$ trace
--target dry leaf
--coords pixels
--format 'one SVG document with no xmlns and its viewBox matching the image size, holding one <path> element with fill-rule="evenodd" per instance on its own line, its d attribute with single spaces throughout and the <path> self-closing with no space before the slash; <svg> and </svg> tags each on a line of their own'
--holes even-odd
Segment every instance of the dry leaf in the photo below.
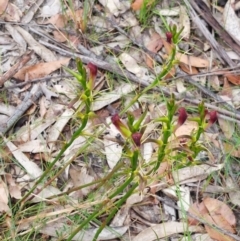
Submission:
<svg viewBox="0 0 240 241">
<path fill-rule="evenodd" d="M 0 15 L 2 15 L 5 11 L 8 5 L 8 2 L 10 1 L 6 0 L 0 0 Z"/>
<path fill-rule="evenodd" d="M 188 39 L 189 39 L 190 35 L 190 20 L 185 6 L 181 5 L 180 6 L 179 22 L 180 24 L 179 28 L 180 30 L 183 26 L 183 31 L 182 31 L 180 36 L 183 38 Z"/>
<path fill-rule="evenodd" d="M 100 2 L 106 9 L 107 7 L 108 12 L 112 14 L 117 17 L 120 13 L 124 13 L 128 10 L 130 9 L 130 2 L 128 1 L 114 0 L 108 1 L 110 0 L 101 0 L 97 1 Z"/>
<path fill-rule="evenodd" d="M 16 184 L 14 179 L 13 179 L 11 174 L 5 174 L 5 178 L 6 178 L 8 184 L 9 192 L 10 196 L 16 199 L 21 199 L 22 197 L 21 190 L 20 186 L 19 186 Z"/>
<path fill-rule="evenodd" d="M 109 128 L 107 130 L 108 133 L 103 140 L 104 144 L 105 153 L 108 164 L 111 170 L 112 169 L 113 169 L 120 159 L 122 155 L 123 146 L 122 146 L 116 142 L 115 142 L 109 139 L 113 139 L 117 137 L 115 136 L 121 135 L 119 131 L 117 129 L 111 122 L 111 118 L 109 116 L 106 120 L 107 123 L 111 123 L 109 124 Z"/>
<path fill-rule="evenodd" d="M 189 66 L 193 66 L 195 67 L 202 68 L 209 67 L 209 61 L 201 58 L 187 55 L 180 53 L 176 53 L 175 59 L 179 61 L 181 63 L 183 63 Z M 162 40 L 165 48 L 168 55 L 170 55 L 172 51 L 173 45 L 164 40 Z"/>
<path fill-rule="evenodd" d="M 240 197 L 240 190 L 236 181 L 234 181 L 231 177 L 227 177 L 226 182 L 227 189 L 228 188 L 232 190 L 232 191 L 229 192 L 229 196 L 230 200 L 233 204 L 238 206 L 239 208 L 240 206 L 240 201 L 239 203 Z"/>
<path fill-rule="evenodd" d="M 48 75 L 54 71 L 58 69 L 63 65 L 68 65 L 70 58 L 63 58 L 65 59 L 61 59 L 61 60 L 44 63 L 37 64 L 32 66 L 28 66 L 21 69 L 18 73 L 14 75 L 14 78 L 24 81 L 25 80 L 25 76 L 28 75 L 28 79 L 31 80 L 44 77 Z"/>
<path fill-rule="evenodd" d="M 156 53 L 162 48 L 163 44 L 162 39 L 160 35 L 158 33 L 154 32 L 151 36 L 149 43 L 146 46 L 147 49 L 154 53 Z M 148 67 L 153 68 L 153 60 L 147 53 L 146 55 L 146 63 Z"/>
<path fill-rule="evenodd" d="M 236 226 L 236 220 L 235 216 L 230 208 L 223 202 L 219 201 L 219 200 L 207 197 L 203 201 L 210 215 L 218 226 L 227 230 L 230 232 L 235 233 L 234 227 Z"/>
<path fill-rule="evenodd" d="M 39 177 L 43 172 L 38 166 L 37 164 L 28 159 L 28 158 L 24 153 L 19 150 L 18 149 L 13 143 L 4 138 L 4 142 L 5 141 L 7 146 L 12 153 L 16 160 L 25 170 L 29 175 L 30 177 L 35 179 Z"/>
<path fill-rule="evenodd" d="M 235 125 L 234 123 L 227 120 L 225 120 L 221 118 L 219 118 L 218 121 L 219 124 L 222 131 L 223 131 L 224 135 L 227 139 L 231 139 L 235 130 Z"/>
<path fill-rule="evenodd" d="M 223 147 L 225 152 L 232 156 L 239 158 L 240 158 L 240 148 L 236 147 L 235 147 L 231 144 L 227 143 L 223 143 Z"/>
<path fill-rule="evenodd" d="M 220 241 L 234 241 L 233 239 L 225 235 L 224 235 L 219 231 L 214 228 L 209 227 L 211 226 L 205 225 L 204 226 L 205 228 L 210 237 L 215 240 Z M 216 226 L 216 224 L 210 215 L 206 213 L 205 215 L 204 213 L 203 219 L 210 224 L 215 224 Z"/>
<path fill-rule="evenodd" d="M 66 42 L 68 38 L 67 37 L 63 32 L 56 30 L 54 31 L 53 32 L 53 36 L 56 41 L 60 43 Z"/>
<path fill-rule="evenodd" d="M 240 40 L 240 24 L 239 19 L 235 12 L 235 10 L 232 3 L 231 4 L 231 0 L 228 0 L 228 1 L 225 6 L 224 9 L 223 15 L 224 25 L 225 30 L 236 40 L 239 42 Z"/>
<path fill-rule="evenodd" d="M 42 24 L 51 24 L 57 27 L 58 28 L 64 28 L 66 26 L 67 22 L 66 16 L 61 14 L 57 14 L 53 16 L 45 22 Z"/>
<path fill-rule="evenodd" d="M 179 127 L 176 131 L 174 135 L 172 135 L 172 139 L 176 139 L 174 138 L 177 137 L 184 135 L 191 135 L 196 129 L 197 131 L 198 125 L 195 121 L 188 121 L 188 120 L 184 122 L 184 124 Z"/>
<path fill-rule="evenodd" d="M 224 164 L 219 164 L 214 166 L 210 166 L 206 164 L 202 164 L 202 165 L 191 166 L 183 168 L 180 169 L 172 172 L 173 180 L 174 178 L 175 183 L 179 182 L 180 183 L 189 183 L 194 182 L 205 179 L 208 175 L 215 171 L 217 171 L 221 170 L 224 166 Z"/>
<path fill-rule="evenodd" d="M 175 222 L 171 221 L 166 223 L 157 224 L 145 229 L 132 239 L 132 241 L 151 241 L 163 238 L 165 238 L 171 235 L 179 233 L 184 233 L 186 229 L 191 232 L 202 232 L 202 228 L 199 226 L 188 226 L 187 223 L 181 222 Z"/>
<path fill-rule="evenodd" d="M 191 205 L 190 206 L 188 212 L 194 216 L 198 217 L 198 218 L 202 219 L 204 214 L 208 213 L 207 209 L 206 208 L 206 207 L 203 202 L 200 203 L 196 202 Z M 191 225 L 198 225 L 200 222 L 194 218 L 189 216 L 188 219 L 188 223 Z"/>
<path fill-rule="evenodd" d="M 46 4 L 40 9 L 41 11 L 41 17 L 43 17 L 44 18 L 53 16 L 57 14 L 61 11 L 62 7 L 62 2 L 59 0 L 49 0 L 51 1 L 46 1 Z"/>
<path fill-rule="evenodd" d="M 54 54 L 48 49 L 33 38 L 31 34 L 19 26 L 16 26 L 15 28 L 22 36 L 26 41 L 31 49 L 35 51 L 35 53 L 39 55 L 43 60 L 48 62 L 51 61 L 56 61 L 56 58 Z"/>
<path fill-rule="evenodd" d="M 11 3 L 9 3 L 7 7 L 6 12 L 4 14 L 4 19 L 5 21 L 14 22 L 20 22 L 22 15 L 22 13 L 19 8 L 15 5 Z"/>
<path fill-rule="evenodd" d="M 225 74 L 225 75 L 230 82 L 235 85 L 240 85 L 240 75 L 235 75 L 228 73 L 230 74 Z"/>
<path fill-rule="evenodd" d="M 190 56 L 184 54 L 178 53 L 176 53 L 176 60 L 177 60 L 182 63 L 192 66 L 200 68 L 204 68 L 209 67 L 209 61 L 198 57 Z"/>
<path fill-rule="evenodd" d="M 0 213 L 3 212 L 5 212 L 9 214 L 10 216 L 11 212 L 10 209 L 8 205 L 8 196 L 9 194 L 7 186 L 3 181 L 1 177 L 0 178 Z"/>
<path fill-rule="evenodd" d="M 189 74 L 198 74 L 199 72 L 196 67 L 187 65 L 183 63 L 179 63 L 179 67 L 186 73 Z"/>
<path fill-rule="evenodd" d="M 201 219 L 202 219 L 210 224 L 213 224 L 230 232 L 234 233 L 235 231 L 236 219 L 231 209 L 224 203 L 218 200 L 211 198 L 206 197 L 200 204 L 195 203 L 190 207 L 189 212 L 194 215 Z M 224 235 L 219 231 L 206 225 L 205 224 L 205 229 L 206 229 L 210 237 L 219 241 L 233 241 L 233 239 L 225 235 Z M 188 218 L 188 222 L 193 225 L 198 225 L 199 222 L 193 218 Z"/>
<path fill-rule="evenodd" d="M 78 187 L 92 182 L 94 181 L 94 177 L 89 175 L 87 172 L 87 168 L 83 167 L 82 167 L 80 171 L 77 171 L 76 169 L 72 168 L 71 167 L 69 173 L 72 179 L 74 186 L 74 187 Z M 85 196 L 89 194 L 89 193 L 94 187 L 92 184 L 91 186 L 85 187 L 81 189 L 81 193 Z"/>
<path fill-rule="evenodd" d="M 137 77 L 145 81 L 146 81 L 150 82 L 151 79 L 155 79 L 154 78 L 151 74 L 150 75 L 148 69 L 142 66 L 138 65 L 138 64 L 135 58 L 133 58 L 130 54 L 124 53 L 122 53 L 119 57 L 119 58 L 127 70 L 136 75 L 136 77 Z"/>
</svg>

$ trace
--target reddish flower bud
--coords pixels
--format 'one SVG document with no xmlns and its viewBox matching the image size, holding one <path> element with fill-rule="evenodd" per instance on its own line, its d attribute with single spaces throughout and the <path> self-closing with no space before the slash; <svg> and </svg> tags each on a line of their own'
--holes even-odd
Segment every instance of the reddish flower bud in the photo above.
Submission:
<svg viewBox="0 0 240 241">
<path fill-rule="evenodd" d="M 96 65 L 95 65 L 90 62 L 87 64 L 87 66 L 89 70 L 89 84 L 91 91 L 94 87 L 95 83 L 95 81 L 97 74 L 98 69 Z"/>
<path fill-rule="evenodd" d="M 111 118 L 111 120 L 113 124 L 120 132 L 123 136 L 127 137 L 131 136 L 131 133 L 127 126 L 121 121 L 119 116 L 118 114 L 114 114 Z"/>
<path fill-rule="evenodd" d="M 210 112 L 209 113 L 209 123 L 210 125 L 214 124 L 217 120 L 218 119 L 217 115 L 217 111 L 212 111 Z"/>
<path fill-rule="evenodd" d="M 179 126 L 183 125 L 187 118 L 187 113 L 185 108 L 184 107 L 180 107 L 178 111 L 179 115 L 178 117 L 178 121 L 177 125 Z"/>
<path fill-rule="evenodd" d="M 172 42 L 172 38 L 173 36 L 171 32 L 166 32 L 166 41 L 171 44 Z"/>
<path fill-rule="evenodd" d="M 178 111 L 179 114 L 177 123 L 173 130 L 174 134 L 175 132 L 179 127 L 183 125 L 186 120 L 188 116 L 185 108 L 184 107 L 180 107 Z"/>
<path fill-rule="evenodd" d="M 141 145 L 141 141 L 142 135 L 140 132 L 137 132 L 132 134 L 132 139 L 136 145 L 137 146 L 139 147 Z"/>
<path fill-rule="evenodd" d="M 87 64 L 87 68 L 88 67 L 90 71 L 90 75 L 94 76 L 95 77 L 96 77 L 98 69 L 96 65 L 95 65 L 90 62 Z"/>
</svg>

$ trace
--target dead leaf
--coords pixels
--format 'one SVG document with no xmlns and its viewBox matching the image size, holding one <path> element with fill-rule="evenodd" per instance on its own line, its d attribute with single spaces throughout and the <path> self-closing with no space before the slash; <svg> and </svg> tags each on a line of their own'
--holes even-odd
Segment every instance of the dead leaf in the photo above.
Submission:
<svg viewBox="0 0 240 241">
<path fill-rule="evenodd" d="M 192 66 L 200 68 L 204 68 L 209 67 L 209 61 L 201 58 L 192 56 L 186 55 L 182 53 L 178 53 L 178 51 L 175 56 L 175 59 L 179 61 L 181 63 L 183 63 L 189 66 Z M 173 45 L 164 40 L 162 40 L 165 48 L 168 55 L 170 55 L 172 51 Z"/>
<path fill-rule="evenodd" d="M 66 42 L 68 38 L 67 37 L 63 32 L 56 30 L 57 31 L 53 31 L 53 35 L 55 40 L 60 43 Z"/>
<path fill-rule="evenodd" d="M 73 168 L 70 168 L 69 173 L 72 179 L 74 186 L 74 187 L 78 187 L 92 182 L 94 181 L 94 177 L 89 175 L 87 172 L 87 168 L 83 167 L 82 167 L 80 171 L 77 170 Z M 81 194 L 85 196 L 89 194 L 89 193 L 94 187 L 92 184 L 91 186 L 85 187 L 81 189 Z"/>
<path fill-rule="evenodd" d="M 4 14 L 4 19 L 5 21 L 14 22 L 20 22 L 22 15 L 22 13 L 19 8 L 15 5 L 11 3 L 9 3 L 6 10 Z"/>
<path fill-rule="evenodd" d="M 175 139 L 173 138 L 184 135 L 191 135 L 196 129 L 197 131 L 198 125 L 195 121 L 187 121 L 189 120 L 185 121 L 183 125 L 181 125 L 176 131 L 174 136 L 173 134 L 171 139 Z"/>
<path fill-rule="evenodd" d="M 44 77 L 48 75 L 54 71 L 58 69 L 63 65 L 68 65 L 70 58 L 64 58 L 57 61 L 55 61 L 44 63 L 37 64 L 32 66 L 28 66 L 21 69 L 18 73 L 14 75 L 14 78 L 24 81 L 25 80 L 25 76 L 28 75 L 28 79 L 31 80 Z"/>
<path fill-rule="evenodd" d="M 231 209 L 223 202 L 216 199 L 210 198 L 208 197 L 204 199 L 203 202 L 207 209 L 210 215 L 218 226 L 227 230 L 230 232 L 235 233 L 235 229 L 234 228 L 236 225 L 236 218 Z"/>
<path fill-rule="evenodd" d="M 50 62 L 51 61 L 56 61 L 56 57 L 55 56 L 52 52 L 33 38 L 31 34 L 19 26 L 16 26 L 15 28 L 22 36 L 26 41 L 31 49 L 33 49 L 37 55 L 38 54 L 44 61 Z"/>
<path fill-rule="evenodd" d="M 223 147 L 225 152 L 234 157 L 240 158 L 240 148 L 236 147 L 231 144 L 227 143 L 223 143 Z"/>
<path fill-rule="evenodd" d="M 128 10 L 130 9 L 130 2 L 128 1 L 114 0 L 108 1 L 110 0 L 100 0 L 97 2 L 100 2 L 106 9 L 107 7 L 108 12 L 112 14 L 117 17 L 118 17 L 120 13 L 124 13 Z"/>
<path fill-rule="evenodd" d="M 189 74 L 198 74 L 199 72 L 196 67 L 187 65 L 183 63 L 179 63 L 179 67 L 186 73 Z"/>
<path fill-rule="evenodd" d="M 62 4 L 60 0 L 50 0 L 52 1 L 47 1 L 44 6 L 40 9 L 41 11 L 41 17 L 43 17 L 44 18 L 53 16 L 57 14 L 61 11 L 62 7 Z"/>
<path fill-rule="evenodd" d="M 190 206 L 188 212 L 193 215 L 201 219 L 202 219 L 204 214 L 208 213 L 207 209 L 203 202 L 200 203 L 196 202 L 191 205 Z M 188 218 L 188 223 L 191 225 L 199 225 L 200 222 L 194 218 L 190 216 Z"/>
<path fill-rule="evenodd" d="M 234 8 L 231 0 L 228 0 L 224 8 L 223 14 L 224 26 L 225 29 L 234 39 L 238 41 L 239 44 L 240 38 L 240 24 L 239 19 L 235 12 L 235 10 Z"/>
<path fill-rule="evenodd" d="M 0 0 L 0 15 L 2 15 L 5 11 L 8 5 L 8 2 L 10 1 L 6 0 Z"/>
<path fill-rule="evenodd" d="M 226 182 L 227 189 L 228 188 L 232 190 L 232 191 L 229 192 L 229 197 L 232 204 L 233 202 L 233 204 L 238 206 L 239 208 L 240 204 L 240 201 L 239 203 L 240 197 L 240 190 L 238 186 L 236 181 L 234 181 L 231 177 L 227 177 Z"/>
<path fill-rule="evenodd" d="M 165 238 L 169 236 L 174 234 L 181 233 L 185 232 L 186 229 L 191 232 L 202 232 L 202 228 L 199 226 L 188 226 L 187 223 L 181 222 L 176 222 L 170 221 L 172 222 L 161 223 L 163 224 L 157 224 L 148 228 L 147 228 L 142 231 L 136 236 L 131 240 L 134 241 L 145 241 L 143 240 L 152 241 L 158 239 Z"/>
<path fill-rule="evenodd" d="M 213 224 L 230 232 L 235 233 L 235 229 L 234 228 L 236 224 L 236 219 L 231 209 L 224 203 L 218 200 L 211 198 L 207 197 L 199 204 L 195 203 L 191 205 L 190 209 L 189 207 L 189 212 L 194 215 L 201 219 L 202 219 L 210 224 Z M 205 229 L 206 229 L 210 237 L 219 241 L 233 241 L 233 239 L 225 235 L 224 235 L 219 231 L 207 225 L 205 225 Z M 199 221 L 193 218 L 188 218 L 188 222 L 193 225 L 198 225 Z"/>
<path fill-rule="evenodd" d="M 13 143 L 4 138 L 4 142 L 5 141 L 7 146 L 12 153 L 18 163 L 24 168 L 31 178 L 38 178 L 43 172 L 37 165 L 37 164 L 33 162 L 23 153 L 19 150 L 18 149 Z"/>
<path fill-rule="evenodd" d="M 214 166 L 210 166 L 206 164 L 201 164 L 203 165 L 190 166 L 182 168 L 178 170 L 172 172 L 173 180 L 174 178 L 175 183 L 189 183 L 194 182 L 205 179 L 208 175 L 215 171 L 217 171 L 221 170 L 224 166 L 223 164 L 219 164 Z"/>
<path fill-rule="evenodd" d="M 190 56 L 184 54 L 178 53 L 176 53 L 176 60 L 177 60 L 182 63 L 184 63 L 188 65 L 200 68 L 204 68 L 209 67 L 209 61 L 198 57 Z"/>
<path fill-rule="evenodd" d="M 231 139 L 235 130 L 235 124 L 227 120 L 225 120 L 221 118 L 219 118 L 218 121 L 219 124 L 221 129 L 222 130 L 224 135 L 227 139 Z"/>
<path fill-rule="evenodd" d="M 5 212 L 9 214 L 10 216 L 11 214 L 11 213 L 10 209 L 8 205 L 8 196 L 9 194 L 7 186 L 4 181 L 3 181 L 1 177 L 0 178 L 0 213 L 3 212 Z"/>
<path fill-rule="evenodd" d="M 233 84 L 236 85 L 240 85 L 240 75 L 235 75 L 228 73 L 230 74 L 226 74 L 223 76 L 226 76 L 229 81 Z"/>
<path fill-rule="evenodd" d="M 61 14 L 57 14 L 53 16 L 45 22 L 42 24 L 51 24 L 58 28 L 64 28 L 66 26 L 67 22 L 66 16 Z"/>
<path fill-rule="evenodd" d="M 137 85 L 129 84 L 126 83 L 126 84 L 121 85 L 115 89 L 114 89 L 110 92 L 106 93 L 95 100 L 93 104 L 92 110 L 95 111 L 99 110 L 105 106 L 106 106 L 112 103 L 120 98 L 125 95 L 134 91 L 137 87 Z"/>
<path fill-rule="evenodd" d="M 183 32 L 182 30 L 180 37 L 181 36 L 182 38 L 189 39 L 190 35 L 190 21 L 189 16 L 187 12 L 186 7 L 182 5 L 180 5 L 179 21 L 180 25 L 179 23 L 179 29 L 183 28 Z"/>
<path fill-rule="evenodd" d="M 20 186 L 16 184 L 14 179 L 13 179 L 11 174 L 5 174 L 5 177 L 8 184 L 9 192 L 10 196 L 16 199 L 21 199 L 22 197 L 21 190 Z"/>
<path fill-rule="evenodd" d="M 41 83 L 43 84 L 40 84 L 42 90 L 46 98 L 46 100 L 50 101 L 52 97 L 53 97 L 57 98 L 58 96 L 59 95 L 47 88 L 47 87 L 46 83 Z"/>
<path fill-rule="evenodd" d="M 204 226 L 205 228 L 210 237 L 215 240 L 220 241 L 234 241 L 233 239 L 228 236 L 227 236 L 223 234 L 219 231 L 214 228 L 209 227 L 211 226 L 205 225 Z M 203 219 L 209 223 L 210 224 L 215 224 L 216 226 L 216 224 L 213 219 L 210 215 L 206 213 L 205 215 L 204 213 Z"/>
<path fill-rule="evenodd" d="M 139 65 L 137 62 L 135 58 L 133 58 L 130 54 L 123 52 L 119 57 L 119 58 L 127 70 L 136 75 L 136 77 L 137 77 L 141 79 L 149 82 L 150 79 L 154 79 L 154 77 L 150 75 L 148 69 L 144 67 Z"/>
<path fill-rule="evenodd" d="M 161 49 L 163 45 L 162 38 L 158 33 L 154 32 L 151 36 L 149 43 L 146 46 L 146 48 L 150 51 L 154 53 L 156 53 Z M 146 63 L 148 67 L 153 68 L 153 60 L 147 53 L 146 55 Z"/>
</svg>

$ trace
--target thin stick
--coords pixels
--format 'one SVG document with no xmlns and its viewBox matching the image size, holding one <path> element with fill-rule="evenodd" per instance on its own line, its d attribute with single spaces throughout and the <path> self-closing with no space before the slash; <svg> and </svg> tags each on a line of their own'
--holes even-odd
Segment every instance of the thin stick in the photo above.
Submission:
<svg viewBox="0 0 240 241">
<path fill-rule="evenodd" d="M 5 73 L 0 78 L 0 86 L 2 86 L 6 81 L 14 76 L 19 70 L 23 68 L 26 63 L 32 58 L 33 51 L 31 51 L 24 54 L 24 55 L 19 58 L 18 62 L 14 65 Z"/>
<path fill-rule="evenodd" d="M 1 88 L 0 91 L 0 92 L 6 90 L 13 89 L 18 87 L 22 87 L 29 84 L 40 82 L 48 81 L 52 79 L 65 78 L 73 77 L 70 75 L 60 75 L 58 76 L 50 76 L 42 78 L 33 79 L 33 80 L 26 81 L 22 83 L 15 84 L 11 86 Z"/>
</svg>

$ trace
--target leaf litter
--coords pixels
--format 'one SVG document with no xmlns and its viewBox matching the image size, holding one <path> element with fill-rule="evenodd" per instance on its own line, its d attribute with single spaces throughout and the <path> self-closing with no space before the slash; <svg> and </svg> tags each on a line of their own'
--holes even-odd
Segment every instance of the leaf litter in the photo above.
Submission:
<svg viewBox="0 0 240 241">
<path fill-rule="evenodd" d="M 222 108 L 220 100 L 207 93 L 213 92 L 227 100 L 232 105 L 230 119 L 218 118 L 219 132 L 216 137 L 210 137 L 210 132 L 214 132 L 214 128 L 210 127 L 201 136 L 200 141 L 204 148 L 196 159 L 197 165 L 184 165 L 166 158 L 156 173 L 145 176 L 146 165 L 151 165 L 156 158 L 157 145 L 146 140 L 162 135 L 158 130 L 162 128 L 153 119 L 166 117 L 166 105 L 162 105 L 169 97 L 159 89 L 143 94 L 129 109 L 128 114 L 132 114 L 135 121 L 139 118 L 136 109 L 143 113 L 147 109 L 143 130 L 143 142 L 140 147 L 141 155 L 138 189 L 127 200 L 112 219 L 109 226 L 103 229 L 98 239 L 107 240 L 121 237 L 128 240 L 155 240 L 168 237 L 172 240 L 176 237 L 182 239 L 188 235 L 194 240 L 234 240 L 240 229 L 239 218 L 239 170 L 230 167 L 239 165 L 238 131 L 238 121 L 239 96 L 235 87 L 239 85 L 239 74 L 237 69 L 223 69 L 238 64 L 239 59 L 238 52 L 220 41 L 221 48 L 232 61 L 230 66 L 216 54 L 211 38 L 203 37 L 203 33 L 197 27 L 194 11 L 199 11 L 194 4 L 190 10 L 184 3 L 171 5 L 166 1 L 159 3 L 155 1 L 88 1 L 72 1 L 72 5 L 57 0 L 44 2 L 39 0 L 38 9 L 34 5 L 20 5 L 21 1 L 0 1 L 0 9 L 2 25 L 0 42 L 2 50 L 2 69 L 3 75 L 8 71 L 8 78 L 3 84 L 6 89 L 1 93 L 1 128 L 8 126 L 9 120 L 16 116 L 7 132 L 2 134 L 2 168 L 0 187 L 1 214 L 4 218 L 1 223 L 4 232 L 12 237 L 30 232 L 30 223 L 38 228 L 33 232 L 40 237 L 60 237 L 67 238 L 71 233 L 71 227 L 65 228 L 65 224 L 75 223 L 74 228 L 89 216 L 88 212 L 94 207 L 95 200 L 106 203 L 105 210 L 86 231 L 79 231 L 72 240 L 92 240 L 97 232 L 100 222 L 104 222 L 108 211 L 114 208 L 107 200 L 111 192 L 125 180 L 124 166 L 128 167 L 126 147 L 123 143 L 124 136 L 111 122 L 111 116 L 117 113 L 121 113 L 141 89 L 141 81 L 150 85 L 168 62 L 176 44 L 175 65 L 161 82 L 159 88 L 166 88 L 168 95 L 174 93 L 179 105 L 184 106 L 192 113 L 190 119 L 196 116 L 194 100 L 204 101 Z M 73 78 L 64 77 L 63 65 L 75 69 L 73 52 L 82 57 L 84 63 L 92 62 L 90 56 L 94 56 L 98 69 L 97 78 L 100 82 L 94 93 L 94 99 L 92 109 L 94 113 L 83 133 L 66 150 L 54 167 L 56 172 L 37 187 L 27 202 L 39 209 L 39 213 L 27 214 L 20 219 L 12 210 L 13 204 L 24 196 L 34 185 L 63 147 L 71 138 L 78 126 L 84 112 L 82 89 Z M 235 2 L 229 0 L 225 4 L 222 14 L 222 25 L 238 45 L 239 20 Z M 185 150 L 185 143 L 197 128 L 196 122 L 188 120 L 176 130 L 169 140 L 172 150 L 171 154 L 176 153 L 175 146 L 180 146 L 181 151 Z M 179 68 L 186 72 L 196 83 L 202 79 L 201 75 L 205 74 L 205 95 L 179 75 Z M 29 50 L 33 50 L 29 63 L 25 64 L 16 73 L 9 71 L 14 63 Z M 33 111 L 21 111 L 17 107 L 24 102 L 29 94 Z M 224 195 L 209 191 L 215 181 L 225 190 Z M 165 34 L 174 28 L 181 32 L 177 41 Z M 188 211 L 208 223 L 189 218 L 187 223 L 184 214 Z M 205 45 L 196 56 L 195 51 L 197 39 Z M 9 233 L 6 227 L 11 228 L 8 218 L 20 229 Z M 22 88 L 10 88 L 21 81 L 26 82 L 27 86 Z M 53 214 L 49 216 L 47 210 L 42 209 L 37 203 L 44 203 Z M 49 77 L 53 78 L 42 83 L 30 81 Z M 30 94 L 35 85 L 37 96 L 34 100 Z M 126 113 L 122 113 L 124 123 L 128 123 Z M 43 223 L 39 222 L 39 214 L 46 219 Z M 166 201 L 158 201 L 157 195 L 164 197 Z M 105 63 L 109 63 L 111 67 L 107 72 Z M 32 24 L 37 27 L 34 31 L 29 28 Z M 55 44 L 56 49 L 45 43 Z M 214 12 L 222 9 L 217 5 Z M 198 185 L 197 191 L 193 189 L 193 185 Z M 229 174 L 223 175 L 229 167 Z M 169 202 L 178 205 L 173 208 Z M 213 20 L 214 14 L 207 17 Z M 133 83 L 134 76 L 138 83 Z M 116 66 L 121 67 L 116 72 Z"/>
</svg>

